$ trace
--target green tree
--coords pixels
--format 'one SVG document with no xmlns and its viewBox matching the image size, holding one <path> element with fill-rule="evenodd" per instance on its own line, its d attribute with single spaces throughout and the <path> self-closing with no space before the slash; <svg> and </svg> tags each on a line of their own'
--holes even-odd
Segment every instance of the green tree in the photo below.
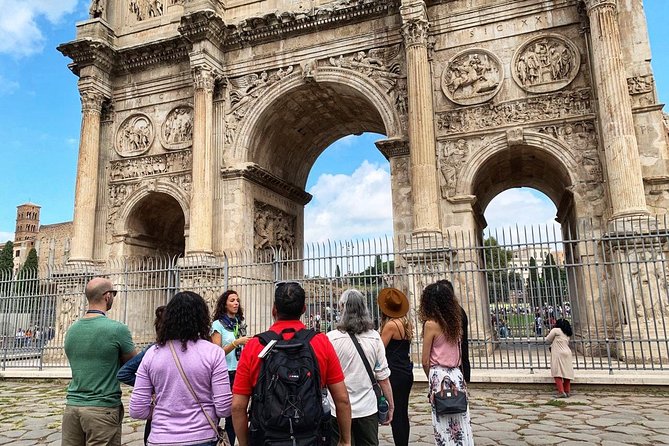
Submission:
<svg viewBox="0 0 669 446">
<path fill-rule="evenodd" d="M 526 288 L 528 291 L 530 299 L 532 306 L 539 306 L 538 304 L 541 300 L 542 290 L 542 286 L 537 265 L 536 259 L 532 256 L 530 257 L 528 266 L 529 268 L 529 275 L 527 280 L 528 282 Z"/>
<path fill-rule="evenodd" d="M 0 277 L 5 274 L 4 271 L 13 271 L 14 262 L 13 264 L 14 254 L 13 249 L 14 245 L 12 241 L 7 241 L 4 246 L 0 252 Z"/>
<path fill-rule="evenodd" d="M 335 277 L 340 278 L 341 276 L 341 272 L 340 267 L 337 263 L 335 271 Z"/>
<path fill-rule="evenodd" d="M 16 288 L 20 296 L 32 296 L 38 294 L 39 285 L 38 274 L 38 256 L 35 248 L 32 248 L 29 252 L 25 262 L 21 267 L 16 278 L 17 284 Z"/>
<path fill-rule="evenodd" d="M 508 301 L 509 293 L 509 263 L 513 257 L 512 251 L 502 248 L 494 237 L 490 237 L 484 240 L 484 246 L 483 251 L 488 289 L 489 299 L 491 303 L 502 301 Z"/>
<path fill-rule="evenodd" d="M 394 273 L 394 260 L 387 261 L 383 261 L 380 255 L 376 255 L 374 264 L 368 267 L 358 275 L 363 285 L 380 285 L 383 281 L 383 275 L 392 274 Z"/>
</svg>

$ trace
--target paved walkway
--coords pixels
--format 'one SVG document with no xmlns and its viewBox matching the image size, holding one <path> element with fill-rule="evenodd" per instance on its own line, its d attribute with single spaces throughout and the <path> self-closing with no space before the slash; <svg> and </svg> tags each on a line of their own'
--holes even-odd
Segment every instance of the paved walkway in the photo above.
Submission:
<svg viewBox="0 0 669 446">
<path fill-rule="evenodd" d="M 568 399 L 552 400 L 552 387 L 543 385 L 524 386 L 490 385 L 475 384 L 470 389 L 470 406 L 476 445 L 563 445 L 567 446 L 590 445 L 612 446 L 629 445 L 669 445 L 669 388 L 619 386 L 615 387 L 574 387 L 575 395 Z M 67 381 L 21 380 L 0 380 L 0 445 L 24 446 L 33 445 L 60 445 L 60 427 Z M 434 445 L 429 407 L 426 401 L 426 386 L 421 383 L 415 386 L 411 396 L 412 446 Z M 141 446 L 144 421 L 124 419 L 124 445 Z M 381 427 L 381 446 L 393 445 L 389 428 Z M 127 408 L 128 388 L 124 386 L 124 399 Z"/>
</svg>

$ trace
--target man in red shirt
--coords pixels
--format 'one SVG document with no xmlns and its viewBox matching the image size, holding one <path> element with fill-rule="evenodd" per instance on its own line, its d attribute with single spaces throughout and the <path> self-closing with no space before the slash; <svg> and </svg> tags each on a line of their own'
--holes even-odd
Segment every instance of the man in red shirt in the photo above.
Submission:
<svg viewBox="0 0 669 446">
<path fill-rule="evenodd" d="M 332 345 L 326 335 L 318 333 L 310 341 L 317 360 L 320 373 L 320 381 L 322 386 L 326 386 L 333 398 L 335 404 L 340 435 L 339 446 L 349 446 L 351 442 L 350 432 L 351 422 L 351 413 L 350 404 L 342 370 L 338 357 Z M 232 414 L 234 427 L 240 446 L 249 446 L 248 405 L 260 372 L 261 360 L 258 355 L 264 347 L 256 336 L 246 344 L 238 365 L 233 388 Z M 272 312 L 275 322 L 269 329 L 279 334 L 286 329 L 292 329 L 298 331 L 307 327 L 299 320 L 301 316 L 306 310 L 304 289 L 296 282 L 280 283 L 276 288 Z"/>
</svg>

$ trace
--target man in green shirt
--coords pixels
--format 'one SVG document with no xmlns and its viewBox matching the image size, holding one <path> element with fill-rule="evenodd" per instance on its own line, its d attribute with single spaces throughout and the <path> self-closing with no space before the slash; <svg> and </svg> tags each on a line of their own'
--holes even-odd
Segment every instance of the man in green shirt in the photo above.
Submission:
<svg viewBox="0 0 669 446">
<path fill-rule="evenodd" d="M 117 291 L 113 289 L 111 281 L 105 278 L 97 277 L 89 281 L 85 289 L 85 294 L 88 301 L 88 309 L 83 317 L 72 325 L 65 335 L 65 350 L 72 372 L 72 379 L 67 390 L 67 400 L 62 422 L 62 446 L 121 446 L 121 424 L 124 412 L 121 400 L 121 388 L 116 376 L 121 365 L 133 357 L 136 352 L 128 327 L 122 323 L 106 318 L 106 312 L 111 309 Z"/>
</svg>

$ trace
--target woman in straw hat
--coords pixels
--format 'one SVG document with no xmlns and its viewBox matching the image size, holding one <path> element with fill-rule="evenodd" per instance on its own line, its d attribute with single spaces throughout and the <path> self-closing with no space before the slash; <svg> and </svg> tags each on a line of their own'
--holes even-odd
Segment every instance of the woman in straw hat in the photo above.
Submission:
<svg viewBox="0 0 669 446">
<path fill-rule="evenodd" d="M 409 302 L 405 294 L 395 288 L 384 288 L 378 294 L 378 304 L 381 311 L 381 324 L 380 329 L 381 337 L 386 349 L 386 356 L 391 373 L 390 382 L 394 397 L 395 409 L 391 424 L 394 442 L 395 446 L 408 446 L 410 426 L 408 415 L 408 402 L 413 380 L 413 364 L 410 357 L 410 346 L 413 335 L 413 329 L 412 324 L 407 314 L 409 310 Z"/>
</svg>

